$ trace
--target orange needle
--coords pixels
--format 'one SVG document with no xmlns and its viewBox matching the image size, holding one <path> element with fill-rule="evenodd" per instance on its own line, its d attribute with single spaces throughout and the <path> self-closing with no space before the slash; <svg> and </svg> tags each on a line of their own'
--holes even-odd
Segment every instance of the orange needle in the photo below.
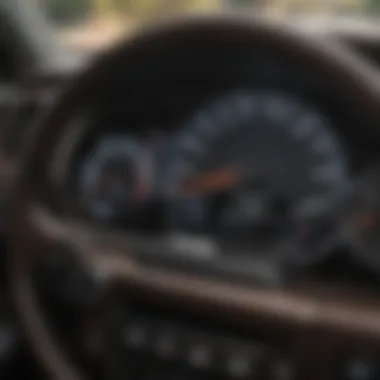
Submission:
<svg viewBox="0 0 380 380">
<path fill-rule="evenodd" d="M 231 168 L 224 168 L 208 172 L 204 172 L 199 174 L 194 177 L 184 180 L 181 185 L 181 189 L 185 195 L 201 195 L 206 193 L 224 190 L 232 187 L 239 181 L 240 177 L 235 169 Z"/>
<path fill-rule="evenodd" d="M 362 230 L 367 231 L 372 229 L 376 226 L 377 222 L 376 214 L 372 213 L 364 213 L 362 214 L 357 216 L 355 220 L 355 222 L 356 226 Z"/>
</svg>

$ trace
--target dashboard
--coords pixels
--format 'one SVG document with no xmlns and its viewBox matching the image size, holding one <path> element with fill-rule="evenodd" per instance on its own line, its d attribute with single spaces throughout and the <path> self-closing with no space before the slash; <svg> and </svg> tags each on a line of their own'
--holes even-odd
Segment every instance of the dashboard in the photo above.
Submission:
<svg viewBox="0 0 380 380">
<path fill-rule="evenodd" d="M 202 89 L 182 100 L 178 94 L 175 104 L 167 93 L 162 94 L 157 107 L 144 98 L 144 107 L 151 111 L 146 120 L 134 104 L 129 107 L 113 105 L 93 116 L 96 122 L 88 121 L 90 132 L 77 149 L 62 186 L 68 189 L 67 205 L 75 213 L 105 227 L 128 231 L 141 257 L 187 263 L 232 275 L 270 282 L 323 265 L 337 253 L 347 252 L 348 256 L 373 270 L 373 260 L 376 256 L 371 247 L 376 233 L 376 211 L 379 206 L 376 176 L 378 162 L 375 152 L 356 145 L 363 135 L 357 133 L 358 115 L 352 115 L 318 95 L 324 90 L 316 86 L 299 84 L 299 88 L 281 85 L 282 73 L 265 78 L 266 83 L 243 88 L 239 85 L 201 97 Z"/>
<path fill-rule="evenodd" d="M 299 63 L 263 48 L 250 54 L 242 47 L 230 44 L 211 48 L 182 46 L 166 63 L 168 54 L 163 53 L 143 73 L 135 72 L 132 83 L 124 73 L 105 86 L 89 112 L 78 117 L 84 138 L 72 148 L 71 157 L 54 180 L 63 191 L 58 192 L 56 206 L 101 227 L 127 233 L 139 258 L 164 264 L 169 262 L 189 270 L 211 273 L 268 284 L 311 277 L 322 278 L 334 267 L 331 277 L 350 282 L 363 278 L 376 283 L 376 254 L 372 249 L 377 231 L 377 173 L 379 144 L 376 130 L 363 122 L 367 117 L 359 109 L 347 106 L 349 99 Z M 217 69 L 208 63 L 217 55 L 224 57 L 222 66 Z"/>
<path fill-rule="evenodd" d="M 45 72 L 21 84 L 22 100 L 11 111 L 10 127 L 3 130 L 2 146 L 3 178 L 10 179 L 1 191 L 9 209 L 12 284 L 21 325 L 30 333 L 29 341 L 53 379 L 82 379 L 81 373 L 118 380 L 123 378 L 144 379 L 158 374 L 164 378 L 266 379 L 271 380 L 321 379 L 368 380 L 379 378 L 380 327 L 379 294 L 380 262 L 380 157 L 378 57 L 380 43 L 348 37 L 312 38 L 265 23 L 214 17 L 180 21 L 150 29 L 103 54 L 82 71 L 51 78 Z M 108 335 L 100 351 L 81 337 L 97 339 L 99 331 Z M 105 301 L 103 283 L 111 274 L 115 277 Z M 54 322 L 52 332 L 46 332 L 41 315 Z M 47 112 L 47 117 L 29 123 L 31 115 Z M 70 334 L 64 318 L 77 325 Z"/>
</svg>

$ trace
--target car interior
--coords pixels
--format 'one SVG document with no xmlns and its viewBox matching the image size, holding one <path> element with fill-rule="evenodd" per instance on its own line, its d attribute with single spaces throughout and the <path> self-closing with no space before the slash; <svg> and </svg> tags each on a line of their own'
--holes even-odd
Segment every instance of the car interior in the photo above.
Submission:
<svg viewBox="0 0 380 380">
<path fill-rule="evenodd" d="M 205 379 L 246 380 L 380 380 L 380 145 L 380 32 L 341 31 L 332 26 L 321 31 L 238 13 L 187 14 L 158 19 L 91 57 L 62 55 L 42 31 L 34 34 L 32 10 L 20 7 L 21 0 L 4 0 L 0 6 L 0 216 L 1 225 L 0 379 L 86 380 Z"/>
</svg>

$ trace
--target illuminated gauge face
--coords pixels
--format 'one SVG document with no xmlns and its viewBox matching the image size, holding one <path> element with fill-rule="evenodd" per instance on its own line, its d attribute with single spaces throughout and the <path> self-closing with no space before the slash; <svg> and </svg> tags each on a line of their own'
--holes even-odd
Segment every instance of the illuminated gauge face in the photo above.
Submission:
<svg viewBox="0 0 380 380">
<path fill-rule="evenodd" d="M 259 92 L 230 95 L 218 100 L 195 115 L 177 137 L 166 175 L 166 195 L 170 202 L 170 224 L 172 229 L 212 235 L 225 246 L 238 246 L 258 254 L 291 256 L 301 262 L 309 262 L 320 256 L 327 248 L 334 236 L 333 224 L 351 190 L 351 182 L 344 152 L 332 127 L 325 118 L 315 110 L 293 98 L 281 93 Z"/>
<path fill-rule="evenodd" d="M 127 218 L 133 214 L 134 206 L 146 196 L 148 191 L 148 181 L 149 181 L 144 153 L 138 143 L 134 140 L 128 137 L 122 136 L 112 136 L 103 139 L 84 162 L 80 171 L 80 178 L 79 182 L 82 203 L 87 213 L 92 217 L 100 221 L 113 221 L 120 218 Z"/>
</svg>

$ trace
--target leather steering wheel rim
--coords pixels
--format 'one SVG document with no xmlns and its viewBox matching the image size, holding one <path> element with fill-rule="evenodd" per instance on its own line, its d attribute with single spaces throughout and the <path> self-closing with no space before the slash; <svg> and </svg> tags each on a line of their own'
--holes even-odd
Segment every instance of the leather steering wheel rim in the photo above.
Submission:
<svg viewBox="0 0 380 380">
<path fill-rule="evenodd" d="M 30 344 L 53 380 L 81 380 L 85 378 L 64 354 L 57 339 L 47 329 L 43 313 L 39 306 L 34 288 L 32 284 L 30 267 L 33 255 L 42 249 L 57 241 L 53 233 L 49 239 L 41 238 L 38 229 L 31 221 L 30 210 L 39 202 L 34 198 L 35 182 L 34 175 L 45 162 L 49 161 L 54 150 L 63 134 L 72 114 L 79 108 L 87 95 L 101 91 L 101 86 L 120 64 L 135 56 L 144 54 L 148 57 L 151 49 L 162 44 L 177 41 L 201 38 L 205 35 L 218 40 L 242 39 L 249 42 L 253 48 L 265 45 L 297 59 L 321 75 L 322 80 L 331 80 L 343 93 L 348 94 L 357 107 L 363 110 L 374 125 L 380 120 L 379 89 L 375 70 L 344 48 L 310 38 L 287 28 L 261 21 L 235 16 L 217 15 L 182 18 L 160 22 L 144 29 L 100 57 L 87 69 L 74 80 L 39 126 L 34 139 L 28 142 L 18 175 L 13 195 L 10 231 L 10 264 L 9 269 L 11 286 L 17 312 Z"/>
</svg>

